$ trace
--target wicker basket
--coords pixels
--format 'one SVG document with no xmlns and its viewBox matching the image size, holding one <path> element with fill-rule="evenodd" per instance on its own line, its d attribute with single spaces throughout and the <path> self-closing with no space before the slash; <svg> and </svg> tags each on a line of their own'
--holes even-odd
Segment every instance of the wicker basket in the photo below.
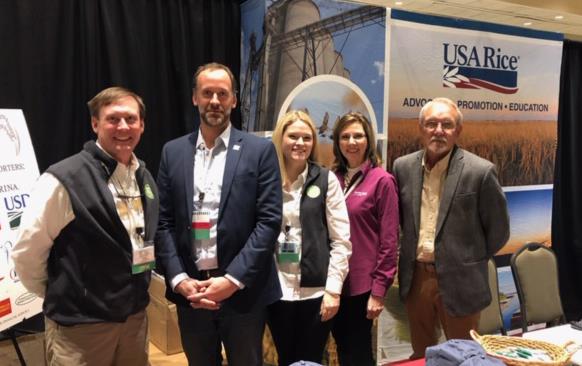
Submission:
<svg viewBox="0 0 582 366">
<path fill-rule="evenodd" d="M 525 339 L 520 337 L 501 336 L 493 335 L 480 335 L 472 329 L 470 332 L 471 337 L 484 348 L 488 355 L 502 360 L 506 365 L 515 366 L 562 366 L 567 365 L 572 354 L 566 350 L 566 347 L 575 342 L 569 341 L 562 347 L 551 343 L 542 341 Z M 516 347 L 526 348 L 545 351 L 547 355 L 551 358 L 551 361 L 543 361 L 512 358 L 496 353 L 511 346 Z"/>
</svg>

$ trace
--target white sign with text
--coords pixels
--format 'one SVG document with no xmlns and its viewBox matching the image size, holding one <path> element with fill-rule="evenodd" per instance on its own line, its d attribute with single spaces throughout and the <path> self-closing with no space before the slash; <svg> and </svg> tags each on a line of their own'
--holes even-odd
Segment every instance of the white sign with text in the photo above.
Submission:
<svg viewBox="0 0 582 366">
<path fill-rule="evenodd" d="M 30 200 L 30 190 L 39 175 L 39 170 L 28 130 L 22 110 L 16 109 L 0 109 L 0 331 L 10 327 L 41 312 L 43 299 L 39 298 L 25 289 L 20 282 L 14 270 L 10 255 L 18 234 L 18 230 L 23 212 Z"/>
</svg>

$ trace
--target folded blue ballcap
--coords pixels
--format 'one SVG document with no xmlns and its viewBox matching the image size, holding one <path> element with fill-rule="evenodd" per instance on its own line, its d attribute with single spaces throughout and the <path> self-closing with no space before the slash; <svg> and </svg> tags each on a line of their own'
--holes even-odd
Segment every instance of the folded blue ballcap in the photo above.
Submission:
<svg viewBox="0 0 582 366">
<path fill-rule="evenodd" d="M 303 360 L 295 362 L 288 366 L 322 366 L 321 364 L 310 361 L 304 361 Z M 284 366 L 282 365 L 281 365 L 279 366 Z"/>
<path fill-rule="evenodd" d="M 506 365 L 501 360 L 488 356 L 482 347 L 476 341 L 467 340 L 453 339 L 441 344 L 427 348 L 425 354 L 426 362 L 426 366 L 502 366 Z"/>
</svg>

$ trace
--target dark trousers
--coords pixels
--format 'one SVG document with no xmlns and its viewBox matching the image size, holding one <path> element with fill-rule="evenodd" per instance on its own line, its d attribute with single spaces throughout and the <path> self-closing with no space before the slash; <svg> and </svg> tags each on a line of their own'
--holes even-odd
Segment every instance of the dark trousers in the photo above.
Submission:
<svg viewBox="0 0 582 366">
<path fill-rule="evenodd" d="M 323 353 L 330 332 L 332 321 L 322 322 L 320 315 L 320 309 L 322 297 L 314 299 L 294 301 L 278 301 L 268 307 L 268 323 L 277 351 L 279 359 L 279 366 L 287 366 L 293 363 L 301 360 L 322 363 Z"/>
<path fill-rule="evenodd" d="M 229 366 L 263 366 L 262 351 L 262 343 L 266 314 L 265 309 L 242 314 L 237 313 L 223 305 L 220 309 L 215 311 L 196 309 L 184 306 L 177 306 L 178 321 L 180 329 L 182 345 L 190 366 L 221 366 L 221 341 L 224 345 Z"/>
<path fill-rule="evenodd" d="M 373 321 L 366 318 L 367 310 L 367 304 L 370 293 L 368 292 L 363 294 L 354 296 L 342 296 L 338 313 L 335 318 L 332 334 L 336 342 L 339 361 L 341 366 L 374 366 L 375 363 L 372 352 L 372 343 L 371 330 Z"/>
</svg>

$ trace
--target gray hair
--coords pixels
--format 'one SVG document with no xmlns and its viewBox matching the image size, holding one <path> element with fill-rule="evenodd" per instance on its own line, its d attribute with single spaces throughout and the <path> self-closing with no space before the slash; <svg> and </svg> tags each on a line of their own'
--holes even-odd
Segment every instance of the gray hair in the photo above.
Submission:
<svg viewBox="0 0 582 366">
<path fill-rule="evenodd" d="M 455 122 L 457 126 L 461 125 L 463 121 L 463 115 L 459 108 L 458 108 L 457 104 L 450 99 L 445 97 L 437 97 L 426 103 L 421 109 L 419 115 L 419 124 L 422 125 L 424 124 L 425 116 L 426 112 L 436 104 L 442 104 L 448 106 L 451 110 L 455 112 L 456 115 Z"/>
</svg>

